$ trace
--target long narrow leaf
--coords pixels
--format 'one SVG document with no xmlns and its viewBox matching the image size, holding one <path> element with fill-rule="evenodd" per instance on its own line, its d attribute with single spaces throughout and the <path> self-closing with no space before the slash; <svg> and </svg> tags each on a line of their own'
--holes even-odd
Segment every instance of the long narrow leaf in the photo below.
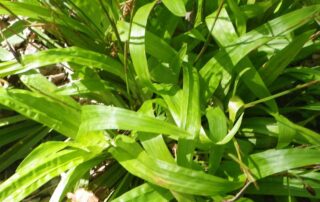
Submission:
<svg viewBox="0 0 320 202">
<path fill-rule="evenodd" d="M 0 185 L 0 193 L 1 191 L 0 200 L 3 201 L 20 201 L 51 179 L 55 177 L 66 170 L 74 167 L 83 162 L 88 157 L 87 153 L 81 151 L 75 150 L 69 150 L 60 155 L 48 162 L 41 164 L 36 167 L 32 168 L 32 171 L 28 170 L 27 172 L 19 172 L 10 177 L 10 178 Z"/>
<path fill-rule="evenodd" d="M 52 49 L 44 51 L 39 52 L 35 54 L 23 56 L 22 61 L 23 65 L 15 61 L 4 62 L 0 64 L 0 76 L 6 76 L 12 74 L 17 74 L 21 73 L 26 72 L 31 69 L 34 69 L 53 64 L 65 62 L 69 62 L 94 68 L 102 69 L 108 72 L 118 76 L 124 79 L 124 75 L 122 65 L 118 62 L 107 56 L 101 54 L 76 47 L 70 47 L 72 48 L 56 49 Z"/>
<path fill-rule="evenodd" d="M 162 188 L 157 187 L 148 183 L 145 183 L 135 188 L 115 199 L 111 201 L 113 202 L 130 201 L 134 202 L 135 201 L 139 202 L 140 201 L 159 201 L 159 202 L 163 201 L 163 202 L 171 200 L 173 198 L 169 191 Z"/>
<path fill-rule="evenodd" d="M 112 154 L 120 163 L 123 166 L 130 172 L 135 175 L 149 182 L 168 189 L 187 194 L 206 195 L 214 195 L 228 192 L 237 189 L 243 183 L 228 181 L 224 179 L 206 174 L 200 171 L 196 171 L 182 167 L 152 158 L 145 153 L 139 145 L 130 138 L 123 136 L 119 136 L 116 141 L 116 147 L 109 150 Z"/>
<path fill-rule="evenodd" d="M 178 16 L 185 16 L 186 14 L 186 9 L 184 5 L 184 1 L 182 0 L 178 0 L 172 1 L 168 0 L 164 0 L 162 1 L 167 8 L 174 14 Z"/>
<path fill-rule="evenodd" d="M 186 138 L 190 134 L 174 125 L 164 121 L 149 117 L 141 113 L 115 107 L 99 106 L 84 106 L 82 109 L 82 120 L 80 129 L 80 133 L 86 133 L 90 131 L 94 131 L 110 129 L 133 130 L 153 133 L 160 134 L 160 133 L 172 136 L 178 138 Z"/>
<path fill-rule="evenodd" d="M 285 35 L 307 23 L 320 11 L 320 5 L 315 5 L 300 9 L 279 17 L 253 30 L 242 36 L 236 40 L 226 48 L 226 52 L 222 51 L 218 52 L 214 57 L 207 62 L 205 66 L 200 70 L 200 74 L 202 78 L 204 83 L 203 85 L 208 86 L 203 93 L 204 98 L 208 98 L 212 93 L 212 87 L 210 87 L 211 80 L 216 73 L 217 69 L 221 69 L 226 68 L 227 72 L 232 72 L 229 65 L 234 66 L 250 52 L 255 49 L 273 39 L 281 35 Z M 220 65 L 225 64 L 222 66 Z"/>
<path fill-rule="evenodd" d="M 133 65 L 138 76 L 141 81 L 141 82 L 150 87 L 152 86 L 148 66 L 147 57 L 146 59 L 145 40 L 145 36 L 148 17 L 155 4 L 155 2 L 154 2 L 147 4 L 138 9 L 133 19 L 133 22 L 130 35 L 130 46 L 129 46 L 132 59 Z"/>
<path fill-rule="evenodd" d="M 182 123 L 181 127 L 191 134 L 192 136 L 183 139 L 179 139 L 178 145 L 177 158 L 177 162 L 179 165 L 189 167 L 193 159 L 193 153 L 195 146 L 195 142 L 199 135 L 201 124 L 201 116 L 199 98 L 199 82 L 198 73 L 191 65 L 185 65 L 183 71 L 183 95 L 180 107 L 181 117 Z"/>
<path fill-rule="evenodd" d="M 18 112 L 27 117 L 43 124 L 54 129 L 63 134 L 69 137 L 75 137 L 77 133 L 79 124 L 80 116 L 80 109 L 74 108 L 74 107 L 48 96 L 37 93 L 32 93 L 28 91 L 22 90 L 10 90 L 0 89 L 0 100 L 1 104 L 6 106 Z"/>
</svg>

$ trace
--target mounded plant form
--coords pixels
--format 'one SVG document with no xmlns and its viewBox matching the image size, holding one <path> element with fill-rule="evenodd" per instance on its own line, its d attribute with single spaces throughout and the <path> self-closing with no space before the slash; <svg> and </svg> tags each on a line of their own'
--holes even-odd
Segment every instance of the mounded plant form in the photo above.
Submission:
<svg viewBox="0 0 320 202">
<path fill-rule="evenodd" d="M 320 5 L 318 1 L 280 0 L 164 0 L 160 1 L 136 0 L 22 0 L 14 1 L 0 0 L 1 27 L 0 74 L 0 201 L 64 201 L 68 198 L 73 201 L 87 201 L 78 198 L 77 193 L 87 194 L 92 201 L 262 201 L 318 201 L 320 197 L 320 138 L 319 133 L 320 97 L 320 31 Z"/>
</svg>

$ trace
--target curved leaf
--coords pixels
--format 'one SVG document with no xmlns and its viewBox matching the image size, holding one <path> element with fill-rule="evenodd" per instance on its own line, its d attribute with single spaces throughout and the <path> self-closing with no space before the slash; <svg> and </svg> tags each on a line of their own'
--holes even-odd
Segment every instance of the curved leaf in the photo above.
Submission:
<svg viewBox="0 0 320 202">
<path fill-rule="evenodd" d="M 208 136 L 213 142 L 217 142 L 221 140 L 226 136 L 228 128 L 227 127 L 227 119 L 223 111 L 220 107 L 216 106 L 214 108 L 210 107 L 206 110 L 206 116 L 209 124 L 209 128 L 210 132 Z"/>
<path fill-rule="evenodd" d="M 4 152 L 0 155 L 0 161 L 2 162 L 0 166 L 0 172 L 1 172 L 18 160 L 23 159 L 32 149 L 35 145 L 36 145 L 49 133 L 50 129 L 41 127 L 38 127 L 34 129 L 36 130 L 29 131 L 28 135 L 27 135 L 19 141 L 14 144 Z"/>
<path fill-rule="evenodd" d="M 177 137 L 184 138 L 190 134 L 174 125 L 164 121 L 154 118 L 145 115 L 145 114 L 128 110 L 115 107 L 101 106 L 95 105 L 97 106 L 84 106 L 82 109 L 82 120 L 79 132 L 81 134 L 85 134 L 90 131 L 94 131 L 110 129 L 131 130 L 160 134 L 162 133 L 174 137 L 179 138 Z"/>
<path fill-rule="evenodd" d="M 320 162 L 319 156 L 320 152 L 319 150 L 307 148 L 303 149 L 295 148 L 290 149 L 286 149 L 276 150 L 274 149 L 268 150 L 247 156 L 245 159 L 247 161 L 247 165 L 250 170 L 251 174 L 258 180 L 266 177 L 272 175 L 292 169 L 310 165 L 319 164 Z M 225 169 L 225 171 L 233 176 L 237 176 L 237 179 L 241 180 L 247 178 L 241 171 L 235 169 L 235 163 L 232 163 L 221 166 L 220 169 Z"/>
<path fill-rule="evenodd" d="M 304 185 L 301 180 L 302 179 L 298 179 L 285 177 L 279 176 L 281 177 L 271 177 L 263 180 L 259 180 L 259 189 L 257 189 L 252 186 L 247 189 L 245 193 L 249 194 L 260 195 L 284 196 L 288 196 L 290 192 L 290 196 L 309 198 L 315 198 L 319 199 L 320 197 L 320 184 L 315 180 L 303 179 Z M 306 185 L 310 186 L 315 191 L 315 195 L 311 194 L 307 189 Z"/>
<path fill-rule="evenodd" d="M 174 15 L 184 17 L 186 14 L 186 9 L 184 3 L 184 1 L 182 0 L 173 0 L 175 1 L 169 0 L 162 0 L 163 3 Z"/>
<path fill-rule="evenodd" d="M 155 201 L 159 202 L 164 201 L 162 202 L 170 201 L 173 197 L 169 191 L 162 188 L 157 187 L 148 183 L 145 183 L 129 191 L 117 198 L 111 201 L 113 202 L 130 201 L 134 202 L 135 201 L 139 202 L 140 201 Z"/>
<path fill-rule="evenodd" d="M 74 137 L 77 133 L 80 120 L 80 108 L 75 108 L 67 103 L 61 102 L 61 100 L 56 100 L 52 97 L 45 95 L 24 90 L 6 90 L 0 88 L 0 100 L 1 104 L 10 108 L 27 117 L 43 124 L 58 131 L 66 136 L 70 137 Z"/>
<path fill-rule="evenodd" d="M 56 155 L 56 158 L 50 159 L 52 160 L 41 165 L 41 161 L 37 166 L 26 172 L 17 172 L 7 180 L 0 185 L 0 190 L 1 194 L 0 197 L 0 201 L 20 201 L 34 191 L 51 179 L 55 177 L 61 173 L 81 163 L 88 158 L 88 153 L 80 150 L 64 150 L 60 155 Z"/>
<path fill-rule="evenodd" d="M 242 113 L 236 122 L 233 127 L 229 132 L 222 140 L 217 142 L 216 144 L 220 145 L 228 143 L 236 134 L 240 128 L 244 114 L 245 113 Z"/>
<path fill-rule="evenodd" d="M 146 56 L 145 43 L 145 36 L 148 17 L 156 2 L 155 1 L 153 2 L 145 5 L 139 8 L 136 13 L 133 19 L 131 31 L 130 36 L 130 45 L 129 43 L 130 52 L 134 68 L 141 82 L 146 85 L 152 88 L 151 79 L 148 67 L 148 64 Z"/>
<path fill-rule="evenodd" d="M 70 26 L 77 30 L 82 31 L 86 33 L 93 34 L 94 34 L 95 37 L 95 33 L 91 31 L 84 25 L 71 18 L 68 16 L 62 15 L 55 12 L 44 7 L 28 3 L 20 2 L 1 1 L 0 6 L 0 14 L 10 15 L 11 13 L 10 12 L 14 13 L 15 15 L 28 17 L 32 19 L 35 19 L 41 21 L 45 21 L 59 24 L 61 25 Z"/>
<path fill-rule="evenodd" d="M 177 165 L 155 159 L 147 155 L 143 149 L 131 138 L 124 136 L 118 136 L 115 143 L 116 147 L 110 149 L 111 154 L 119 161 L 121 165 L 134 175 L 135 175 L 149 182 L 162 187 L 182 193 L 200 195 L 211 196 L 228 192 L 239 188 L 242 184 L 242 182 L 234 182 L 210 175 L 200 171 L 195 171 L 191 169 L 184 168 Z"/>
<path fill-rule="evenodd" d="M 274 55 L 259 71 L 265 82 L 267 86 L 268 85 L 272 84 L 272 82 L 276 80 L 276 79 L 290 63 L 300 51 L 304 45 L 309 39 L 312 34 L 313 34 L 313 30 L 312 30 L 298 36 L 291 41 L 293 42 L 290 43 L 283 49 Z"/>
<path fill-rule="evenodd" d="M 211 96 L 213 88 L 209 84 L 213 81 L 211 81 L 217 73 L 217 69 L 221 71 L 224 67 L 229 73 L 232 72 L 231 66 L 234 66 L 249 53 L 253 50 L 273 39 L 279 36 L 289 33 L 307 23 L 311 20 L 313 20 L 314 16 L 318 14 L 320 10 L 320 5 L 315 5 L 313 6 L 305 7 L 289 13 L 272 20 L 257 28 L 245 34 L 239 38 L 234 41 L 226 47 L 225 51 L 220 51 L 211 59 L 204 65 L 200 71 L 201 78 L 203 79 L 203 85 L 207 87 L 203 93 L 204 98 L 207 98 Z"/>
<path fill-rule="evenodd" d="M 190 65 L 184 65 L 183 74 L 183 85 L 182 98 L 180 108 L 181 116 L 180 120 L 182 120 L 181 127 L 191 134 L 189 137 L 183 139 L 179 139 L 178 143 L 177 158 L 177 162 L 179 165 L 189 167 L 193 159 L 193 155 L 195 147 L 195 141 L 199 136 L 201 125 L 201 116 L 199 98 L 199 93 L 200 89 L 199 86 L 199 82 L 198 71 Z"/>
<path fill-rule="evenodd" d="M 72 189 L 79 180 L 95 166 L 105 159 L 105 156 L 101 156 L 103 157 L 94 158 L 84 162 L 77 166 L 69 170 L 67 174 L 63 177 L 58 185 L 55 190 L 50 199 L 50 202 L 59 202 L 63 200 L 67 192 L 72 190 Z"/>
<path fill-rule="evenodd" d="M 124 80 L 124 74 L 122 65 L 118 62 L 107 56 L 91 51 L 76 47 L 70 47 L 72 48 L 56 49 L 52 49 L 40 52 L 22 57 L 22 64 L 15 61 L 0 63 L 0 75 L 1 77 L 13 74 L 17 74 L 21 73 L 26 72 L 31 69 L 35 69 L 41 67 L 58 63 L 67 62 L 71 62 L 77 64 L 94 68 L 99 68 L 118 76 Z"/>
<path fill-rule="evenodd" d="M 23 121 L 25 122 L 17 123 L 13 124 L 4 128 L 1 128 L 0 133 L 0 147 L 1 147 L 7 144 L 15 141 L 26 136 L 27 134 L 32 133 L 42 127 L 42 126 L 34 122 L 30 121 Z"/>
</svg>

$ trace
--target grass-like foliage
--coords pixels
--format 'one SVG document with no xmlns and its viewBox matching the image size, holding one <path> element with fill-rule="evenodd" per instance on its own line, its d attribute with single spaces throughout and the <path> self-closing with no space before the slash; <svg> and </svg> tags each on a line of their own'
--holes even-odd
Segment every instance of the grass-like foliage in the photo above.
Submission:
<svg viewBox="0 0 320 202">
<path fill-rule="evenodd" d="M 319 133 L 320 97 L 320 40 L 319 36 L 320 14 L 320 3 L 316 0 L 128 0 L 0 0 L 1 27 L 0 76 L 0 201 L 6 202 L 29 201 L 65 201 L 68 195 L 73 201 L 87 201 L 76 197 L 78 192 L 90 193 L 91 200 L 110 201 L 265 201 L 316 201 L 320 199 L 320 138 Z"/>
</svg>

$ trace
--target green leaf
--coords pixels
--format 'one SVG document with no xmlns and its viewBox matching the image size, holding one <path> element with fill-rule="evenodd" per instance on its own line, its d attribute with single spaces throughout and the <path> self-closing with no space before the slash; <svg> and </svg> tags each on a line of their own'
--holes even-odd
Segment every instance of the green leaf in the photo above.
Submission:
<svg viewBox="0 0 320 202">
<path fill-rule="evenodd" d="M 146 154 L 138 144 L 134 142 L 134 140 L 125 136 L 118 136 L 118 137 L 115 143 L 116 147 L 110 149 L 111 154 L 119 161 L 121 165 L 127 169 L 131 173 L 149 182 L 162 187 L 182 193 L 209 196 L 228 192 L 237 189 L 243 183 L 228 181 L 224 179 L 206 174 L 201 171 L 196 171 L 158 160 Z"/>
<path fill-rule="evenodd" d="M 74 167 L 85 161 L 89 157 L 88 153 L 80 150 L 63 150 L 65 151 L 53 155 L 56 155 L 56 158 L 52 158 L 50 161 L 43 163 L 40 162 L 37 166 L 32 168 L 25 172 L 18 172 L 16 173 L 0 185 L 0 193 L 1 191 L 0 200 L 3 201 L 20 201 L 30 194 L 36 190 L 48 181 L 53 178 L 65 171 Z"/>
<path fill-rule="evenodd" d="M 294 124 L 286 118 L 284 116 L 278 115 L 274 115 L 278 123 L 279 133 L 277 148 L 282 148 L 290 144 L 291 142 L 295 137 L 297 133 L 297 132 L 294 128 Z"/>
<path fill-rule="evenodd" d="M 141 145 L 142 143 L 143 147 L 149 155 L 153 156 L 158 159 L 172 163 L 176 162 L 175 161 L 167 147 L 166 143 L 161 135 L 154 136 L 153 134 L 139 132 L 138 136 L 141 141 Z"/>
<path fill-rule="evenodd" d="M 50 161 L 53 158 L 55 158 L 54 154 L 68 147 L 78 149 L 87 152 L 91 151 L 87 149 L 84 145 L 76 143 L 77 142 L 66 142 L 54 141 L 50 141 L 48 142 L 43 143 L 36 148 L 21 162 L 16 171 L 19 172 L 29 172 L 27 171 L 31 168 L 29 167 L 35 167 L 40 164 L 43 163 Z"/>
<path fill-rule="evenodd" d="M 63 103 L 65 103 L 71 107 L 75 108 L 79 108 L 81 106 L 74 99 L 68 96 L 61 96 L 55 93 L 57 89 L 57 87 L 44 76 L 36 71 L 37 70 L 32 70 L 27 72 L 20 76 L 20 80 L 30 89 L 33 91 L 38 92 Z"/>
<path fill-rule="evenodd" d="M 25 117 L 20 115 L 15 115 L 17 116 L 13 116 L 5 118 L 0 119 L 0 127 L 1 127 L 12 124 L 20 122 L 26 120 L 26 118 Z"/>
<path fill-rule="evenodd" d="M 41 127 L 41 128 L 38 127 L 34 130 L 30 131 L 30 133 L 23 138 L 8 149 L 0 155 L 0 161 L 2 162 L 0 166 L 0 172 L 1 172 L 18 160 L 22 159 L 23 158 L 30 152 L 33 147 L 37 144 L 47 135 L 50 130 L 51 129 Z"/>
<path fill-rule="evenodd" d="M 314 198 L 319 199 L 320 197 L 320 188 L 319 183 L 313 180 L 305 179 L 303 179 L 303 182 L 299 179 L 285 177 L 279 176 L 281 177 L 272 177 L 261 180 L 259 180 L 259 189 L 254 188 L 256 187 L 250 186 L 246 191 L 247 194 L 260 195 L 284 196 L 288 196 L 290 192 L 290 196 L 309 198 L 309 199 Z M 313 194 L 309 193 L 304 184 L 304 183 L 307 184 L 312 187 L 315 192 L 316 195 L 311 195 Z"/>
<path fill-rule="evenodd" d="M 61 102 L 61 100 L 57 100 L 53 97 L 48 96 L 47 94 L 33 93 L 28 91 L 22 90 L 10 90 L 0 89 L 0 100 L 1 104 L 10 108 L 27 117 L 43 124 L 54 129 L 59 132 L 69 137 L 75 137 L 77 133 L 80 119 L 80 108 L 75 108 L 67 103 Z"/>
<path fill-rule="evenodd" d="M 90 185 L 90 189 L 93 190 L 98 190 L 102 187 L 105 187 L 110 189 L 114 187 L 127 173 L 127 171 L 116 162 L 115 162 L 108 166 L 108 168 L 107 172 L 102 173 L 100 176 L 92 180 L 92 182 Z"/>
<path fill-rule="evenodd" d="M 96 79 L 87 78 L 89 79 L 84 79 L 76 81 L 70 82 L 69 84 L 62 86 L 58 88 L 54 91 L 57 95 L 69 95 L 67 96 L 75 95 L 79 95 L 86 96 L 89 98 L 97 100 L 97 101 L 101 101 L 107 104 L 112 104 L 116 106 L 121 107 L 127 108 L 127 105 L 120 96 L 116 96 L 118 92 L 127 97 L 128 96 L 126 91 L 124 90 L 122 86 L 121 86 L 116 83 L 108 82 L 99 78 L 94 78 Z"/>
<path fill-rule="evenodd" d="M 0 14 L 8 15 L 12 14 L 9 11 L 9 10 L 16 15 L 24 16 L 27 17 L 41 21 L 46 21 L 55 24 L 66 25 L 64 26 L 69 27 L 70 26 L 79 31 L 82 31 L 89 34 L 90 35 L 96 36 L 96 34 L 89 29 L 84 25 L 80 23 L 76 20 L 72 18 L 71 18 L 67 15 L 61 15 L 61 13 L 50 10 L 42 6 L 26 3 L 19 2 L 1 1 L 0 8 Z"/>
<path fill-rule="evenodd" d="M 223 155 L 225 151 L 225 146 L 227 145 L 213 145 L 210 149 L 209 153 L 208 166 L 208 173 L 213 175 L 213 173 L 214 175 L 220 166 L 221 162 Z"/>
<path fill-rule="evenodd" d="M 181 127 L 183 128 L 191 134 L 193 134 L 193 138 L 197 138 L 200 130 L 201 120 L 200 104 L 199 97 L 199 80 L 198 71 L 194 68 L 191 66 L 187 64 L 184 68 L 183 79 L 183 88 L 181 104 L 181 121 L 182 119 Z"/>
<path fill-rule="evenodd" d="M 311 165 L 319 163 L 319 157 L 320 151 L 312 149 L 299 149 L 295 149 L 277 150 L 270 150 L 263 152 L 251 155 L 252 161 L 249 161 L 249 166 L 252 173 L 259 179 L 277 173 L 291 169 L 304 166 Z"/>
<path fill-rule="evenodd" d="M 146 52 L 152 56 L 156 58 L 165 62 L 170 62 L 174 59 L 177 54 L 178 56 L 178 52 L 163 39 L 156 35 L 150 32 L 146 31 L 146 37 L 145 35 L 146 45 Z"/>
<path fill-rule="evenodd" d="M 191 66 L 187 64 L 184 68 L 183 77 L 183 85 L 182 98 L 180 108 L 181 116 L 180 121 L 181 119 L 181 128 L 184 129 L 192 135 L 186 138 L 179 139 L 178 143 L 177 158 L 177 162 L 179 165 L 189 167 L 193 159 L 193 154 L 195 147 L 195 141 L 198 139 L 201 125 L 201 116 L 199 98 L 199 84 L 198 71 Z"/>
<path fill-rule="evenodd" d="M 165 6 L 175 15 L 183 17 L 186 15 L 186 7 L 185 9 L 184 1 L 182 0 L 178 0 L 172 1 L 168 0 L 164 0 L 162 1 Z"/>
<path fill-rule="evenodd" d="M 100 17 L 105 15 L 102 8 L 102 6 L 98 3 L 100 2 L 95 0 L 93 1 L 73 0 L 66 3 L 70 4 L 69 5 L 80 18 L 81 16 L 81 20 L 85 22 L 85 24 L 91 28 L 91 29 L 99 31 L 102 33 L 109 27 L 110 23 L 107 19 Z"/>
<path fill-rule="evenodd" d="M 196 27 L 202 23 L 203 12 L 204 0 L 197 0 L 197 11 L 195 19 L 194 27 Z"/>
<path fill-rule="evenodd" d="M 74 168 L 70 169 L 66 175 L 61 180 L 52 195 L 50 199 L 50 202 L 59 202 L 63 200 L 67 192 L 72 191 L 72 189 L 79 180 L 92 168 L 98 164 L 105 159 L 105 156 L 101 156 L 103 157 L 94 158 L 82 163 Z"/>
<path fill-rule="evenodd" d="M 307 32 L 302 34 L 294 38 L 290 44 L 289 44 L 283 49 L 274 55 L 259 71 L 259 72 L 263 78 L 264 82 L 269 86 L 279 76 L 295 57 L 300 51 L 304 45 L 309 39 L 310 37 L 313 33 L 313 31 L 309 31 Z"/>
<path fill-rule="evenodd" d="M 134 16 L 130 35 L 130 43 L 129 47 L 132 60 L 134 68 L 141 82 L 145 85 L 150 87 L 152 86 L 148 66 L 147 57 L 146 59 L 145 40 L 145 36 L 148 17 L 156 2 L 152 2 L 143 6 L 138 9 Z"/>
<path fill-rule="evenodd" d="M 141 145 L 142 143 L 143 147 L 149 155 L 153 156 L 158 159 L 172 163 L 176 162 L 175 161 L 170 152 L 162 135 L 160 135 L 154 136 L 154 134 L 142 132 L 138 132 L 138 137 L 141 141 Z M 154 117 L 154 113 L 153 106 L 154 102 L 153 100 L 149 100 L 145 102 L 144 102 L 142 106 L 139 110 L 139 112 L 143 113 L 151 117 Z"/>
<path fill-rule="evenodd" d="M 146 52 L 152 56 L 156 58 L 165 62 L 169 62 L 173 59 L 176 54 L 177 56 L 177 51 L 171 46 L 162 38 L 161 38 L 157 35 L 147 30 L 146 29 L 145 38 L 145 44 Z M 118 28 L 121 39 L 121 41 L 125 42 L 125 41 L 129 40 L 130 23 L 129 23 L 122 21 L 118 21 L 117 24 L 117 28 Z"/>
<path fill-rule="evenodd" d="M 68 146 L 68 143 L 55 141 L 49 141 L 51 142 L 47 142 L 40 145 L 31 152 L 20 164 L 16 170 L 18 172 L 27 172 L 29 168 L 38 165 L 39 163 L 43 163 L 47 158 L 48 157 L 54 153 L 58 152 L 58 151 L 62 150 Z"/>
<path fill-rule="evenodd" d="M 11 61 L 0 63 L 0 76 L 5 76 L 13 74 L 17 74 L 29 71 L 29 70 L 39 68 L 45 66 L 63 62 L 70 62 L 81 65 L 87 66 L 93 68 L 97 68 L 102 69 L 119 77 L 124 79 L 124 74 L 122 65 L 118 62 L 107 56 L 91 51 L 75 47 L 60 49 L 52 49 L 44 51 L 39 52 L 31 55 L 27 55 L 22 57 L 22 62 L 24 65 L 21 64 L 16 61 Z"/>
<path fill-rule="evenodd" d="M 213 92 L 213 88 L 209 84 L 213 81 L 211 81 L 217 73 L 217 69 L 221 70 L 225 68 L 229 73 L 233 71 L 230 67 L 234 66 L 249 53 L 253 50 L 273 39 L 279 36 L 289 33 L 307 23 L 320 11 L 320 5 L 315 5 L 313 6 L 305 7 L 289 13 L 272 20 L 265 24 L 247 33 L 236 40 L 229 44 L 225 51 L 220 51 L 201 68 L 200 73 L 203 83 L 202 85 L 207 87 L 203 93 L 204 98 L 210 97 Z"/>
<path fill-rule="evenodd" d="M 240 128 L 244 114 L 245 113 L 242 113 L 236 122 L 233 127 L 228 133 L 222 140 L 217 142 L 216 144 L 220 145 L 227 144 L 236 134 Z"/>
<path fill-rule="evenodd" d="M 97 105 L 95 106 L 84 106 L 82 109 L 82 119 L 80 129 L 80 135 L 81 133 L 85 134 L 90 131 L 94 131 L 110 129 L 131 130 L 160 134 L 160 133 L 168 135 L 172 137 L 179 138 L 186 138 L 190 134 L 174 125 L 167 122 L 155 118 L 149 117 L 141 113 L 119 108 L 115 107 L 101 106 Z"/>
<path fill-rule="evenodd" d="M 245 15 L 248 19 L 256 17 L 262 15 L 274 4 L 278 2 L 278 0 L 269 0 L 261 2 L 256 2 L 253 4 L 246 4 L 240 7 L 240 8 Z"/>
<path fill-rule="evenodd" d="M 310 110 L 315 111 L 320 111 L 320 103 L 311 103 L 313 104 L 309 104 L 301 107 L 297 107 L 300 109 Z"/>
<path fill-rule="evenodd" d="M 134 202 L 135 201 L 139 202 L 140 201 L 157 201 L 161 202 L 162 201 L 164 202 L 172 200 L 173 196 L 172 195 L 169 191 L 164 189 L 148 183 L 145 183 L 129 191 L 117 198 L 111 201 L 113 202 L 130 201 Z"/>
<path fill-rule="evenodd" d="M 258 180 L 274 174 L 290 170 L 291 169 L 317 164 L 319 163 L 319 159 L 320 151 L 315 149 L 306 148 L 302 149 L 298 148 L 293 148 L 289 149 L 284 149 L 278 150 L 272 149 L 250 155 L 250 156 L 246 157 L 245 161 L 247 161 L 247 165 L 250 170 L 250 173 Z M 246 178 L 242 171 L 234 169 L 236 164 L 232 163 L 226 166 L 222 166 L 221 169 L 226 169 L 226 172 L 238 177 L 239 180 Z"/>
<path fill-rule="evenodd" d="M 20 20 L 13 23 L 13 24 L 8 26 L 8 27 L 2 30 L 2 31 L 4 38 L 1 35 L 0 37 L 0 41 L 3 42 L 7 38 L 10 43 L 10 38 L 16 36 L 20 36 L 20 33 L 27 28 L 26 27 L 26 23 L 23 21 Z"/>
<path fill-rule="evenodd" d="M 235 121 L 239 115 L 240 115 L 243 110 L 244 104 L 242 100 L 237 96 L 232 96 L 234 97 L 231 97 L 228 103 L 229 118 L 232 122 L 236 122 Z"/>
<path fill-rule="evenodd" d="M 214 143 L 221 141 L 226 135 L 228 131 L 227 122 L 226 116 L 225 115 L 223 111 L 219 106 L 214 106 L 216 107 L 209 107 L 206 111 L 206 115 L 209 125 L 210 132 L 208 136 Z"/>
<path fill-rule="evenodd" d="M 228 5 L 230 9 L 233 13 L 235 16 L 235 18 L 237 30 L 240 36 L 246 33 L 246 17 L 242 12 L 237 4 L 234 0 L 227 0 Z"/>
<path fill-rule="evenodd" d="M 263 80 L 248 57 L 246 56 L 234 67 L 230 62 L 230 66 L 239 74 L 241 79 L 246 85 L 257 97 L 262 98 L 270 96 L 271 94 L 267 88 Z M 215 25 L 211 32 L 212 36 L 216 39 L 220 46 L 221 47 L 225 48 L 233 44 L 233 42 L 237 40 L 238 36 L 229 16 L 228 15 L 227 11 L 223 8 L 220 13 Z M 229 84 L 231 76 L 227 69 L 224 69 L 224 75 L 223 79 L 227 81 L 222 81 L 223 88 L 225 84 Z M 216 13 L 210 15 L 206 18 L 206 22 L 209 29 L 209 28 L 213 23 Z M 275 111 L 277 111 L 277 106 L 274 100 L 266 103 Z M 238 94 L 242 94 L 241 90 Z"/>
<path fill-rule="evenodd" d="M 2 146 L 12 142 L 24 137 L 28 134 L 33 133 L 37 130 L 42 127 L 35 123 L 31 121 L 24 121 L 26 122 L 16 123 L 11 125 L 4 128 L 1 128 L 0 133 L 0 147 L 2 147 Z"/>
<path fill-rule="evenodd" d="M 182 90 L 177 86 L 175 86 L 170 94 L 162 94 L 162 96 L 164 100 L 168 107 L 168 109 L 176 124 L 177 125 L 180 127 L 182 123 L 181 109 L 182 109 L 181 104 L 180 105 L 182 98 Z"/>
<path fill-rule="evenodd" d="M 254 118 L 248 118 L 244 120 L 241 131 L 245 133 L 254 134 L 261 134 L 276 137 L 280 136 L 279 135 L 279 129 L 278 124 L 274 119 L 257 117 L 252 117 Z M 297 133 L 293 141 L 301 144 L 305 144 L 320 145 L 319 134 L 311 130 L 299 125 L 295 124 L 294 125 L 291 121 L 290 127 L 292 127 L 295 129 Z"/>
<path fill-rule="evenodd" d="M 74 81 L 55 90 L 56 93 L 62 95 L 78 95 L 92 93 L 98 93 L 100 92 L 113 90 L 117 90 L 117 88 L 111 83 L 107 82 L 103 80 L 95 79 L 84 79 L 82 80 Z"/>
</svg>

